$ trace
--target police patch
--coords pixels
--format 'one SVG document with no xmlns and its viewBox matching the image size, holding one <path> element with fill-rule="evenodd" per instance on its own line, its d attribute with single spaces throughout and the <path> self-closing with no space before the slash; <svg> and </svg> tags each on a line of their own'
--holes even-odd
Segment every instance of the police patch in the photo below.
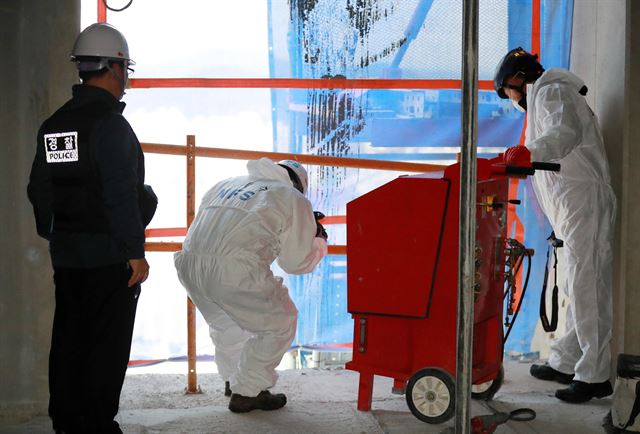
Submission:
<svg viewBox="0 0 640 434">
<path fill-rule="evenodd" d="M 77 132 L 66 132 L 64 133 L 57 133 L 45 134 L 44 137 L 46 157 L 47 163 L 54 163 L 73 162 L 78 161 L 78 151 Z"/>
</svg>

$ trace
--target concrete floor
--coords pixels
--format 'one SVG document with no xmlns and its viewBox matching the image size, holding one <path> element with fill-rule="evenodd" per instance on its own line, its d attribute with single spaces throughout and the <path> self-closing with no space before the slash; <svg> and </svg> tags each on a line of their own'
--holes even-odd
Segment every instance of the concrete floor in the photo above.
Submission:
<svg viewBox="0 0 640 434">
<path fill-rule="evenodd" d="M 241 415 L 231 413 L 226 408 L 228 399 L 223 396 L 221 378 L 215 373 L 200 374 L 197 379 L 204 393 L 197 395 L 184 395 L 183 390 L 186 384 L 186 375 L 172 374 L 150 374 L 128 375 L 124 385 L 118 419 L 125 433 L 271 433 L 444 433 L 454 421 L 441 425 L 429 425 L 418 420 L 409 411 L 404 396 L 391 394 L 392 380 L 384 377 L 375 377 L 374 398 L 371 412 L 359 412 L 356 408 L 358 374 L 344 369 L 317 370 L 315 369 L 280 371 L 280 380 L 274 391 L 287 393 L 288 403 L 284 409 L 273 412 L 256 411 Z M 497 428 L 496 433 L 582 434 L 603 433 L 602 421 L 611 406 L 611 398 L 596 400 L 580 405 L 564 404 L 553 396 L 556 384 L 535 380 L 528 375 L 529 363 L 505 362 L 505 383 L 490 403 L 472 402 L 472 415 L 492 413 L 490 406 L 497 411 L 507 411 L 528 406 L 537 412 L 537 418 L 530 422 L 510 422 Z M 0 427 L 0 433 L 13 434 L 51 433 L 48 418 L 42 416 L 25 423 Z"/>
</svg>

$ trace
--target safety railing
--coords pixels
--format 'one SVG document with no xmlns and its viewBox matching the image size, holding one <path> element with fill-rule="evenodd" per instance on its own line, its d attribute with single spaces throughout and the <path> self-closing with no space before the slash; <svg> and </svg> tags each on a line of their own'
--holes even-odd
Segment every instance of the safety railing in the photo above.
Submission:
<svg viewBox="0 0 640 434">
<path fill-rule="evenodd" d="M 423 173 L 444 170 L 443 166 L 433 164 L 375 160 L 286 153 L 203 147 L 196 147 L 196 136 L 187 134 L 186 145 L 147 143 L 141 143 L 144 153 L 149 153 L 184 156 L 186 160 L 186 228 L 153 228 L 146 231 L 146 237 L 169 237 L 184 236 L 195 217 L 196 211 L 195 193 L 196 177 L 196 157 L 249 160 L 265 157 L 277 161 L 284 159 L 293 159 L 303 164 L 353 168 Z M 187 347 L 188 375 L 186 392 L 190 394 L 200 392 L 197 382 L 196 359 L 196 314 L 195 305 L 187 297 Z M 182 248 L 182 242 L 160 242 L 145 242 L 145 250 L 156 252 L 175 252 Z M 346 216 L 329 216 L 320 221 L 323 225 L 346 224 Z M 328 245 L 328 254 L 347 254 L 347 245 Z"/>
</svg>

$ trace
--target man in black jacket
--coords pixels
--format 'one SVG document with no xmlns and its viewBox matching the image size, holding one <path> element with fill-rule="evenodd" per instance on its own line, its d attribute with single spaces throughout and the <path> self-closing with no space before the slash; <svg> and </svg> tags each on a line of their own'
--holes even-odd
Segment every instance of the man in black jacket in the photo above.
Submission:
<svg viewBox="0 0 640 434">
<path fill-rule="evenodd" d="M 55 432 L 74 433 L 122 433 L 114 418 L 118 411 L 120 394 L 128 362 L 140 284 L 148 277 L 149 267 L 144 254 L 144 228 L 154 214 L 157 199 L 150 188 L 144 185 L 144 157 L 137 137 L 122 114 L 125 104 L 121 101 L 126 85 L 131 61 L 126 40 L 118 30 L 103 22 L 87 27 L 77 38 L 71 58 L 77 65 L 82 84 L 73 86 L 73 97 L 42 124 L 37 137 L 36 153 L 30 176 L 28 195 L 33 206 L 38 234 L 48 240 L 54 273 L 56 303 L 49 363 L 50 414 Z"/>
</svg>

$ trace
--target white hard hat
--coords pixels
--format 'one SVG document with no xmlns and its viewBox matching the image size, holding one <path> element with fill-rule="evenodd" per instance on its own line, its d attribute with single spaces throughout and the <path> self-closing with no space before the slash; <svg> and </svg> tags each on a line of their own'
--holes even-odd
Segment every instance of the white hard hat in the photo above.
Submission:
<svg viewBox="0 0 640 434">
<path fill-rule="evenodd" d="M 130 57 L 127 42 L 123 34 L 110 24 L 104 23 L 95 23 L 84 29 L 78 36 L 75 42 L 71 55 L 71 60 L 81 64 L 82 57 L 97 57 L 101 59 L 126 61 L 129 64 L 134 64 Z"/>
<path fill-rule="evenodd" d="M 306 169 L 298 162 L 294 160 L 280 160 L 277 164 L 285 167 L 291 169 L 296 176 L 297 176 L 300 181 L 301 185 L 303 189 L 302 193 L 306 194 L 308 187 L 308 175 Z"/>
</svg>

